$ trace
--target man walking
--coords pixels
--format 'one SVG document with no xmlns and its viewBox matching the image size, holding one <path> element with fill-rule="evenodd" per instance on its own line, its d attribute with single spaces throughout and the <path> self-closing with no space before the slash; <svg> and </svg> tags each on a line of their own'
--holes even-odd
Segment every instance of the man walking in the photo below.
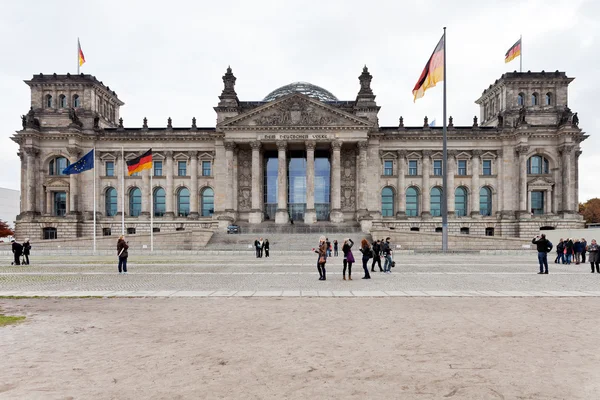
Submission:
<svg viewBox="0 0 600 400">
<path fill-rule="evenodd" d="M 371 272 L 375 272 L 374 267 L 377 262 L 379 269 L 380 272 L 384 272 L 383 271 L 381 263 L 381 253 L 382 249 L 381 246 L 381 242 L 382 241 L 378 240 L 372 243 L 373 257 L 373 259 L 371 267 Z"/>
<path fill-rule="evenodd" d="M 552 250 L 553 246 L 551 242 L 547 240 L 545 234 L 540 235 L 542 236 L 536 236 L 532 241 L 533 244 L 536 244 L 538 253 L 538 259 L 540 268 L 540 272 L 537 274 L 548 274 L 548 270 L 547 253 Z"/>
<path fill-rule="evenodd" d="M 392 260 L 392 252 L 390 242 L 390 237 L 387 237 L 384 242 L 382 247 L 382 251 L 385 258 L 384 269 L 384 273 L 391 274 Z"/>
<path fill-rule="evenodd" d="M 14 256 L 14 260 L 13 264 L 16 265 L 20 265 L 20 258 L 22 254 L 23 248 L 21 244 L 17 242 L 13 239 L 12 241 L 11 239 L 12 245 L 12 251 Z"/>
</svg>

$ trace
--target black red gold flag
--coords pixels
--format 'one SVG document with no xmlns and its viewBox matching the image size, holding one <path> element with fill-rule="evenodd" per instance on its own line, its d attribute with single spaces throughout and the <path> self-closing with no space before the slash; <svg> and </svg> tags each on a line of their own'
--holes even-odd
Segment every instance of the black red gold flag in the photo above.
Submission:
<svg viewBox="0 0 600 400">
<path fill-rule="evenodd" d="M 152 149 L 150 149 L 142 155 L 131 160 L 127 161 L 128 175 L 130 176 L 135 173 L 139 172 L 146 169 L 151 169 L 153 164 L 152 163 Z"/>
<path fill-rule="evenodd" d="M 414 100 L 423 97 L 426 90 L 430 88 L 435 87 L 437 83 L 443 81 L 444 77 L 444 44 L 445 36 L 443 36 L 435 48 L 413 90 Z"/>
</svg>

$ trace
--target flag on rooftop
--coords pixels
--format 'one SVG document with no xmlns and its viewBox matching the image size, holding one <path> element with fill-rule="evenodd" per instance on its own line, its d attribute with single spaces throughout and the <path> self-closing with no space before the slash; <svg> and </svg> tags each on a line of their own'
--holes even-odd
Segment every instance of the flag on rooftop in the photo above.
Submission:
<svg viewBox="0 0 600 400">
<path fill-rule="evenodd" d="M 82 66 L 85 62 L 85 58 L 80 45 L 79 38 L 78 40 L 78 58 L 79 66 Z"/>
<path fill-rule="evenodd" d="M 517 57 L 521 55 L 521 39 L 520 39 L 506 52 L 505 57 L 505 63 L 507 63 L 511 61 Z"/>
<path fill-rule="evenodd" d="M 444 42 L 445 38 L 443 35 L 439 42 L 435 48 L 413 90 L 414 100 L 423 97 L 426 90 L 435 86 L 439 82 L 443 81 L 444 73 Z"/>
</svg>

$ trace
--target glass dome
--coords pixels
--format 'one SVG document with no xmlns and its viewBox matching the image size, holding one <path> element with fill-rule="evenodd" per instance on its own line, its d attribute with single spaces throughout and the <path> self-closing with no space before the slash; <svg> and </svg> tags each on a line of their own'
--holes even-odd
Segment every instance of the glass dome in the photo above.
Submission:
<svg viewBox="0 0 600 400">
<path fill-rule="evenodd" d="M 263 100 L 265 102 L 269 102 L 286 95 L 294 93 L 301 93 L 313 98 L 315 98 L 321 101 L 338 101 L 338 99 L 330 92 L 318 86 L 305 82 L 295 82 L 281 87 L 268 94 Z"/>
</svg>

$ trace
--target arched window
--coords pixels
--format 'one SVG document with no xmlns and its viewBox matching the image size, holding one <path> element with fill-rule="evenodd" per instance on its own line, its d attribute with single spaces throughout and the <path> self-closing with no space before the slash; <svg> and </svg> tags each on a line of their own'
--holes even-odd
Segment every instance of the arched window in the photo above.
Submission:
<svg viewBox="0 0 600 400">
<path fill-rule="evenodd" d="M 166 197 L 165 190 L 161 187 L 159 187 L 154 190 L 153 196 L 153 200 L 154 216 L 160 217 L 164 215 L 166 211 Z"/>
<path fill-rule="evenodd" d="M 552 105 L 552 92 L 551 94 L 550 92 L 546 94 L 545 99 L 545 105 L 549 106 Z"/>
<path fill-rule="evenodd" d="M 480 198 L 480 214 L 483 216 L 492 216 L 492 190 L 488 187 L 482 187 L 479 194 Z"/>
<path fill-rule="evenodd" d="M 134 186 L 129 192 L 129 216 L 136 217 L 140 215 L 142 198 L 140 189 Z"/>
<path fill-rule="evenodd" d="M 201 198 L 201 215 L 204 217 L 208 217 L 213 215 L 214 209 L 214 192 L 212 188 L 208 187 L 202 191 Z"/>
<path fill-rule="evenodd" d="M 61 94 L 59 97 L 59 108 L 65 108 L 67 107 L 66 96 Z"/>
<path fill-rule="evenodd" d="M 73 95 L 72 103 L 74 108 L 76 108 L 81 107 L 79 95 L 75 94 L 76 95 Z"/>
<path fill-rule="evenodd" d="M 527 162 L 527 174 L 549 174 L 549 164 L 548 160 L 544 157 L 536 155 L 529 158 Z"/>
<path fill-rule="evenodd" d="M 109 187 L 105 192 L 105 210 L 106 216 L 111 217 L 116 215 L 117 213 L 117 192 L 115 188 Z"/>
<path fill-rule="evenodd" d="M 430 198 L 430 211 L 432 216 L 441 216 L 442 193 L 442 191 L 439 187 L 435 187 L 431 189 Z"/>
<path fill-rule="evenodd" d="M 524 104 L 524 95 L 523 93 L 519 93 L 517 98 L 517 102 L 518 106 L 523 106 Z"/>
<path fill-rule="evenodd" d="M 381 194 L 382 214 L 383 217 L 394 217 L 394 190 L 390 187 L 384 187 Z"/>
<path fill-rule="evenodd" d="M 177 202 L 178 216 L 188 216 L 190 211 L 190 194 L 188 189 L 184 187 L 178 190 L 177 197 Z"/>
<path fill-rule="evenodd" d="M 466 216 L 467 212 L 467 190 L 463 187 L 458 187 L 455 192 L 455 210 L 456 216 L 463 217 L 461 216 Z"/>
<path fill-rule="evenodd" d="M 539 97 L 538 93 L 533 93 L 531 98 L 532 106 L 536 106 L 539 105 Z"/>
<path fill-rule="evenodd" d="M 47 108 L 52 108 L 53 104 L 53 100 L 52 95 L 49 94 L 45 96 L 46 101 L 45 103 Z"/>
<path fill-rule="evenodd" d="M 68 167 L 70 163 L 69 162 L 65 157 L 56 157 L 49 162 L 49 167 L 48 169 L 49 175 L 64 175 L 63 170 Z"/>
<path fill-rule="evenodd" d="M 418 216 L 419 210 L 419 195 L 418 190 L 414 187 L 409 187 L 406 192 L 406 216 Z"/>
</svg>

